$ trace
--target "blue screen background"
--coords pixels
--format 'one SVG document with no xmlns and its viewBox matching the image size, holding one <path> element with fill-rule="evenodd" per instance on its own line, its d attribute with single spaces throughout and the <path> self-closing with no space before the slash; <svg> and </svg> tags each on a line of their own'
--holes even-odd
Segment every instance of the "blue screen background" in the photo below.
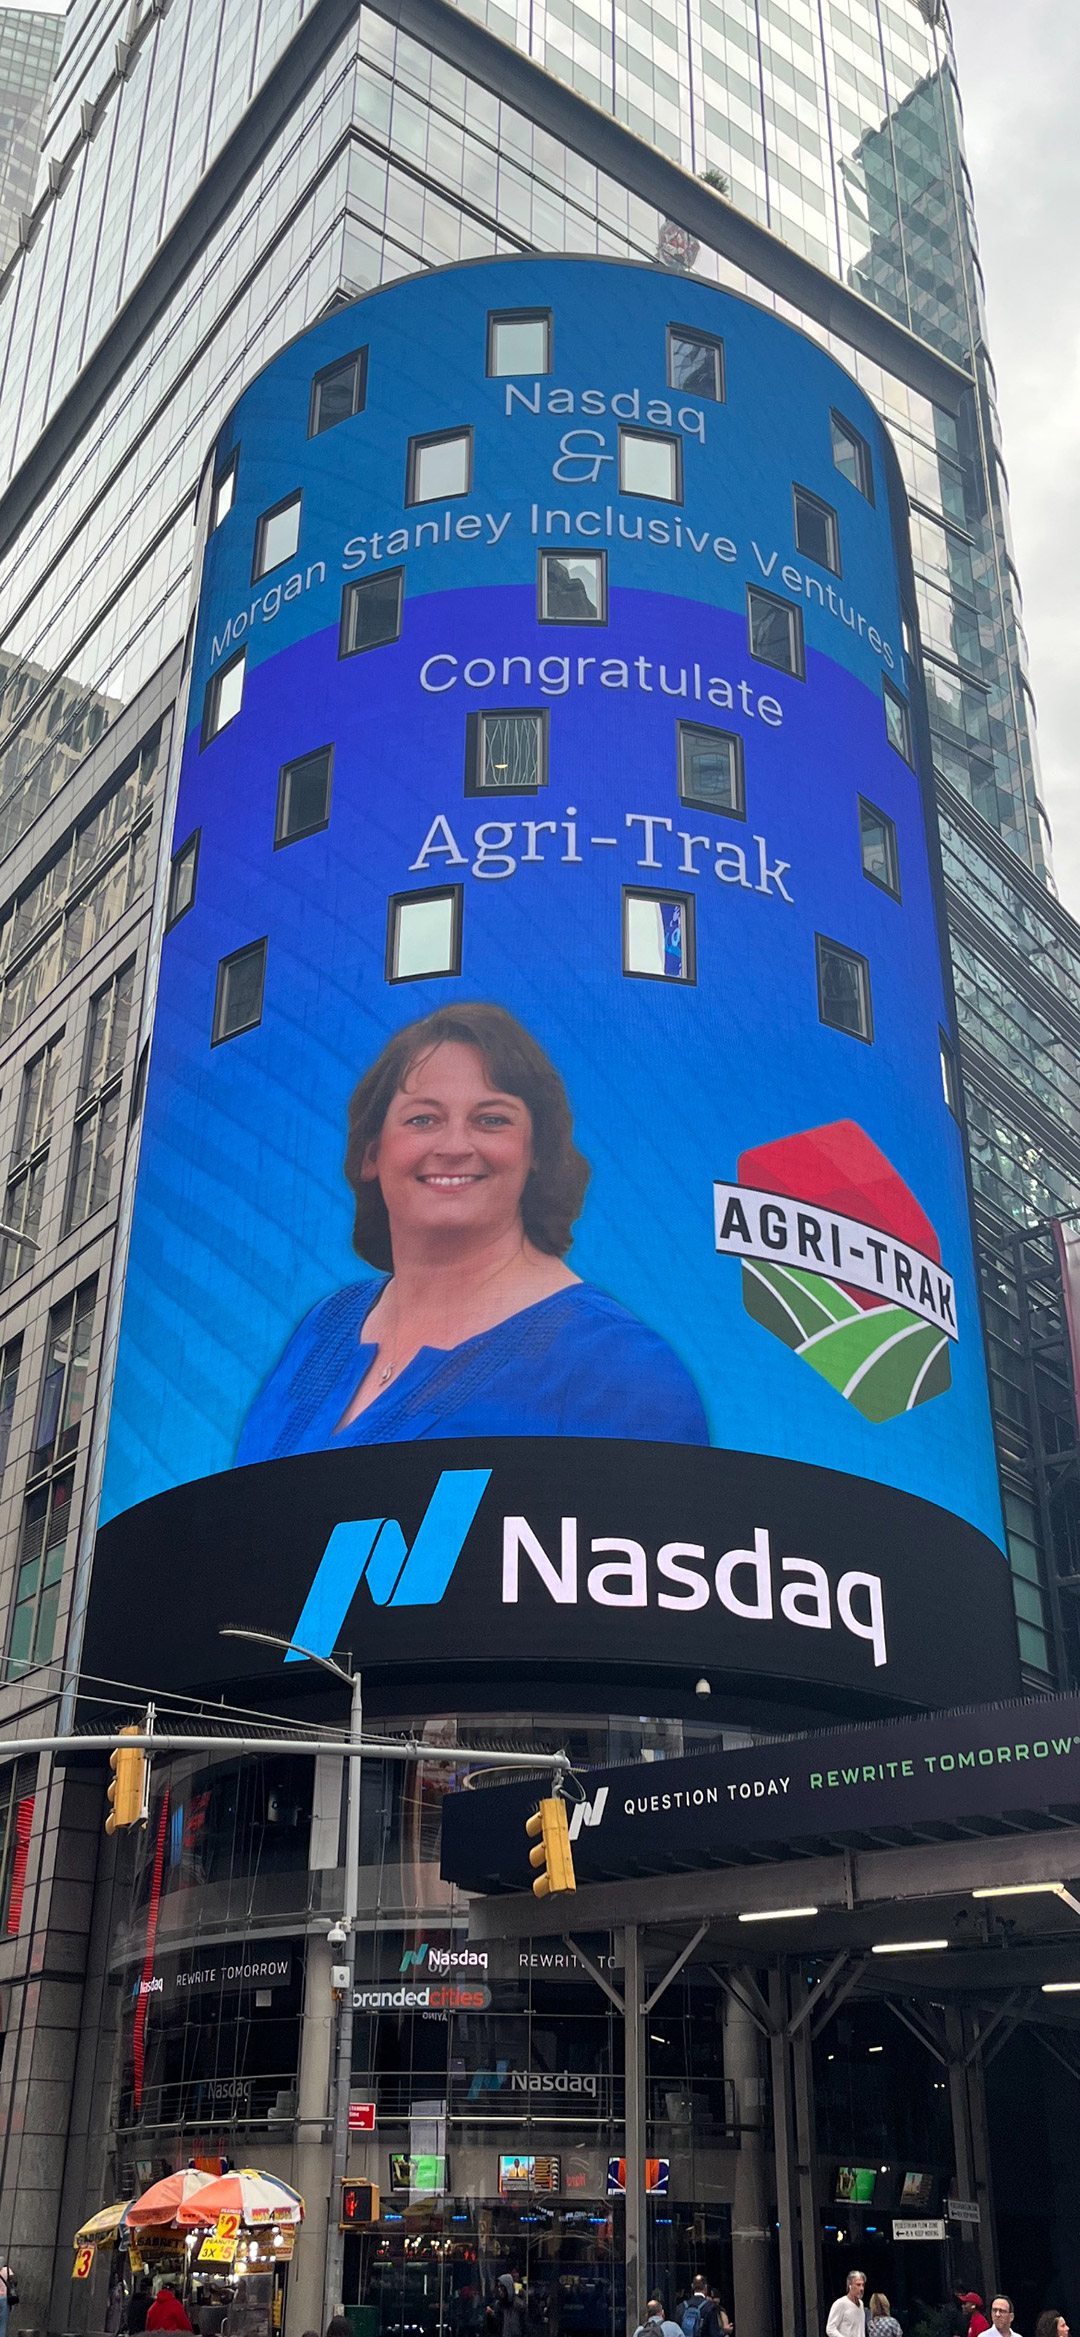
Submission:
<svg viewBox="0 0 1080 2337">
<path fill-rule="evenodd" d="M 920 1494 L 1002 1540 L 961 1139 L 942 1092 L 938 1030 L 951 1030 L 919 779 L 886 740 L 877 631 L 907 692 L 883 432 L 863 394 L 816 345 L 752 304 L 663 272 L 587 261 L 488 262 L 388 288 L 302 337 L 250 389 L 218 444 L 218 464 L 238 445 L 237 503 L 207 545 L 173 842 L 201 830 L 196 903 L 165 938 L 110 1435 L 103 1519 L 172 1485 L 229 1467 L 250 1402 L 308 1307 L 368 1271 L 350 1248 L 352 1201 L 341 1171 L 349 1093 L 392 1031 L 444 1002 L 492 998 L 524 1021 L 563 1075 L 592 1179 L 569 1263 L 665 1336 L 698 1382 L 716 1445 L 819 1463 Z M 951 1390 L 899 1419 L 873 1426 L 744 1311 L 739 1266 L 713 1250 L 712 1187 L 748 1148 L 841 1118 L 858 1122 L 910 1187 L 935 1227 L 958 1293 Z M 589 429 L 613 452 L 613 419 L 579 410 L 584 387 L 703 413 L 705 444 L 685 431 L 683 528 L 731 540 L 737 557 L 618 538 L 618 514 L 674 525 L 670 507 L 618 494 L 612 462 L 594 484 L 553 480 L 564 432 Z M 610 621 L 594 630 L 537 624 L 536 557 L 547 508 L 607 515 L 616 531 L 576 539 L 609 550 Z M 550 784 L 535 795 L 496 800 L 464 795 L 466 714 L 500 705 L 550 708 Z M 391 985 L 384 972 L 388 896 L 450 880 L 465 886 L 462 976 Z M 621 887 L 630 884 L 690 890 L 696 899 L 697 984 L 626 979 L 621 970 Z M 677 718 L 744 732 L 747 819 L 689 811 L 676 795 Z M 487 311 L 549 305 L 556 347 L 535 415 L 484 374 Z M 393 646 L 338 660 L 342 584 L 400 560 L 406 572 L 403 636 Z M 475 427 L 474 486 L 462 499 L 404 509 L 406 438 L 468 421 Z M 825 1028 L 817 1012 L 815 934 L 866 954 L 873 984 L 874 1044 Z M 333 741 L 334 797 L 326 831 L 273 850 L 280 765 Z M 745 586 L 764 583 L 804 608 L 807 680 L 776 673 L 748 654 Z M 211 1048 L 218 960 L 265 934 L 268 978 L 260 1027 Z M 728 399 L 722 406 L 666 389 L 665 333 L 672 320 L 723 335 Z M 366 411 L 313 441 L 306 437 L 311 374 L 362 341 L 369 349 Z M 260 585 L 249 583 L 256 520 L 298 485 L 304 496 L 298 557 Z M 839 512 L 842 584 L 795 551 L 792 483 L 798 480 Z M 862 874 L 857 807 L 860 792 L 896 822 L 902 884 L 899 904 Z M 242 713 L 200 752 L 204 689 L 239 637 L 248 649 Z M 852 421 L 873 449 L 877 500 L 869 504 L 833 465 L 831 409 Z M 679 828 L 746 850 L 750 886 L 719 882 L 703 849 L 694 875 L 680 870 Z M 780 724 L 693 699 L 693 666 L 777 702 Z M 624 659 L 633 686 L 603 690 L 596 664 L 566 693 L 537 685 L 540 659 Z M 512 874 L 473 873 L 480 824 L 514 822 Z M 469 688 L 465 664 L 528 656 L 534 679 Z M 418 521 L 479 514 L 481 538 L 414 545 Z M 830 583 L 862 628 L 781 581 L 784 563 Z M 292 573 L 303 579 L 293 599 L 224 638 L 226 626 Z M 408 527 L 408 551 L 356 565 L 355 543 Z M 557 821 L 540 863 L 522 863 L 524 819 Z M 465 863 L 421 849 L 439 813 Z M 791 895 L 758 890 L 758 836 Z M 636 813 L 663 819 L 652 869 Z M 581 864 L 561 858 L 573 806 Z M 577 410 L 544 410 L 565 385 Z"/>
</svg>

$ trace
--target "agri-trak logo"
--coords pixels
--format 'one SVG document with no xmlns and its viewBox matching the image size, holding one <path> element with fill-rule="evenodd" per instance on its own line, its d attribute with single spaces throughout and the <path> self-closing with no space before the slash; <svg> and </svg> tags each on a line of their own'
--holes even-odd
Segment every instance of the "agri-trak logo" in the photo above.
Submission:
<svg viewBox="0 0 1080 2337">
<path fill-rule="evenodd" d="M 738 1160 L 738 1183 L 714 1185 L 716 1245 L 721 1254 L 742 1259 L 743 1304 L 754 1319 L 789 1347 L 871 1422 L 881 1424 L 947 1391 L 951 1383 L 949 1344 L 957 1338 L 954 1280 L 943 1267 L 937 1234 L 915 1197 L 877 1146 L 856 1123 L 844 1120 L 746 1151 Z"/>
</svg>

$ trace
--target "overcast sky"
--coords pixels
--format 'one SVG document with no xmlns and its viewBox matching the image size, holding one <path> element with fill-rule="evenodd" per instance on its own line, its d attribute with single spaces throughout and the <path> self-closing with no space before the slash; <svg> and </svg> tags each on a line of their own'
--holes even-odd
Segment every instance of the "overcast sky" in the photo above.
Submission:
<svg viewBox="0 0 1080 2337">
<path fill-rule="evenodd" d="M 989 345 L 997 378 L 1014 537 L 1037 706 L 1044 796 L 1054 831 L 1054 863 L 1061 899 L 1080 917 L 1080 765 L 1076 705 L 1080 675 L 1080 569 L 1074 548 L 1080 536 L 1080 267 L 1077 226 L 1080 215 L 1080 6 L 1073 0 L 950 0 L 987 295 Z"/>
</svg>

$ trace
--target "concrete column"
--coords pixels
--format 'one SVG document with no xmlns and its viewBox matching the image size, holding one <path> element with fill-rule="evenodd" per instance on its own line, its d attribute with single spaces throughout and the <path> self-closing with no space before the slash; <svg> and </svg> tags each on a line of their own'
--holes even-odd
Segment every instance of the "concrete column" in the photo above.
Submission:
<svg viewBox="0 0 1080 2337">
<path fill-rule="evenodd" d="M 769 2251 L 769 2226 L 764 2133 L 764 2039 L 745 2008 L 726 1993 L 724 2017 L 724 2067 L 735 2093 L 735 2116 L 739 2131 L 739 2151 L 736 2159 L 732 2227 L 734 2293 L 733 2306 L 736 2326 L 755 2333 L 755 2337 L 779 2337 L 773 2319 Z"/>
<path fill-rule="evenodd" d="M 769 2004 L 775 2027 L 770 2043 L 773 2130 L 775 2159 L 782 2330 L 785 2337 L 806 2337 L 802 2306 L 798 2237 L 798 2217 L 792 2123 L 791 2055 L 786 2030 L 788 2015 L 788 1989 L 786 1968 L 783 1964 L 769 1975 Z"/>
<path fill-rule="evenodd" d="M 297 2097 L 297 2130 L 293 2180 L 305 2200 L 306 2218 L 299 2234 L 289 2276 L 285 2337 L 301 2337 L 304 2330 L 321 2328 L 328 2213 L 337 2214 L 337 2202 L 329 2200 L 331 2164 L 329 2102 L 334 2021 L 329 1979 L 331 1955 L 325 1936 L 309 1935 L 307 1940 Z"/>
<path fill-rule="evenodd" d="M 997 2280 L 993 2198 L 985 2099 L 985 2082 L 981 2049 L 969 2061 L 967 2076 L 968 2103 L 974 2175 L 974 2189 L 970 2195 L 976 2199 L 980 2208 L 980 2224 L 978 2230 L 979 2254 L 983 2288 L 988 2298 L 993 2295 Z M 969 2050 L 973 2039 L 972 2015 L 967 2014 L 964 2019 L 964 2033 Z"/>
</svg>

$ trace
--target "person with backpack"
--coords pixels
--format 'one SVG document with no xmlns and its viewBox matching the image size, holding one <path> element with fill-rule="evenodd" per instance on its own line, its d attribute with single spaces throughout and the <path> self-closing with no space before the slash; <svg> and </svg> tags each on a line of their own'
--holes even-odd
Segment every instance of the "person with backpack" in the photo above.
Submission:
<svg viewBox="0 0 1080 2337">
<path fill-rule="evenodd" d="M 7 2337 L 10 2306 L 19 2302 L 18 2288 L 14 2272 L 9 2265 L 3 2265 L 0 2269 L 0 2337 Z"/>
<path fill-rule="evenodd" d="M 701 2326 L 703 2311 L 709 2300 L 707 2285 L 702 2274 L 694 2275 L 690 2293 L 684 2303 L 679 2316 L 683 2337 L 705 2337 L 705 2333 Z"/>
<path fill-rule="evenodd" d="M 651 2297 L 647 2302 L 645 2319 L 634 2333 L 634 2337 L 681 2337 L 681 2331 L 678 2323 L 666 2317 L 662 2301 L 656 2297 Z"/>
</svg>

